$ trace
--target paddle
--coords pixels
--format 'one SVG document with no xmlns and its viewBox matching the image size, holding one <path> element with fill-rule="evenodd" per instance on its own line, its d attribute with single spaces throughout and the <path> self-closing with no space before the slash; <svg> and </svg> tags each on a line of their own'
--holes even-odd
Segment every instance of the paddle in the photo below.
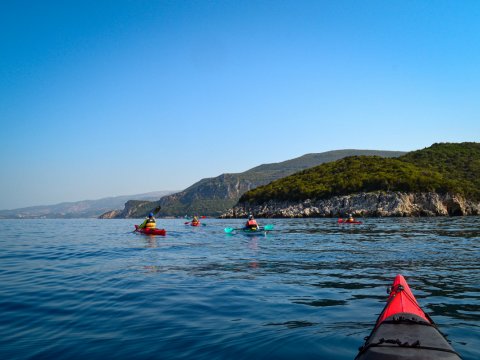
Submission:
<svg viewBox="0 0 480 360">
<path fill-rule="evenodd" d="M 262 229 L 260 226 L 259 230 L 262 231 L 272 231 L 274 229 L 274 225 L 270 224 L 267 225 L 265 225 Z M 242 230 L 245 228 L 234 228 L 228 227 L 224 229 L 225 233 L 229 234 L 236 230 Z"/>
</svg>

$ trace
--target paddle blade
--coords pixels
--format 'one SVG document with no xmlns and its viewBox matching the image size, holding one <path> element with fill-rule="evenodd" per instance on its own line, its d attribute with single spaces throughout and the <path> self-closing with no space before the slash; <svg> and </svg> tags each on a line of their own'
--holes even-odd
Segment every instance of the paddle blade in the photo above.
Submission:
<svg viewBox="0 0 480 360">
<path fill-rule="evenodd" d="M 274 226 L 271 224 L 267 225 L 265 225 L 264 228 L 265 231 L 270 231 L 274 229 Z"/>
<path fill-rule="evenodd" d="M 236 229 L 229 227 L 228 227 L 224 229 L 225 233 L 230 233 L 234 231 Z"/>
<path fill-rule="evenodd" d="M 203 223 L 200 224 L 203 226 L 207 226 L 207 224 Z"/>
<path fill-rule="evenodd" d="M 190 222 L 186 222 L 183 224 L 187 225 L 191 223 Z"/>
</svg>

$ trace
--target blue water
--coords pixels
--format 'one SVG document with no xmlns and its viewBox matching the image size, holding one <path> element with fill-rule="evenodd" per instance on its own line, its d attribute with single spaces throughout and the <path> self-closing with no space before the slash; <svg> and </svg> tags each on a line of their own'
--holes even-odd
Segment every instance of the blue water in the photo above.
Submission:
<svg viewBox="0 0 480 360">
<path fill-rule="evenodd" d="M 386 290 L 397 273 L 403 273 L 423 308 L 430 314 L 457 351 L 466 359 L 480 359 L 480 217 L 456 218 L 388 219 L 366 219 L 363 225 L 337 225 L 334 219 L 300 219 L 259 221 L 274 224 L 277 230 L 265 236 L 225 235 L 222 228 L 241 224 L 236 220 L 205 220 L 207 226 L 196 228 L 185 226 L 182 220 L 158 220 L 158 225 L 167 229 L 167 237 L 151 237 L 130 233 L 136 220 L 0 220 L 0 359 L 165 359 L 184 358 L 207 359 L 353 359 L 386 301 Z"/>
</svg>

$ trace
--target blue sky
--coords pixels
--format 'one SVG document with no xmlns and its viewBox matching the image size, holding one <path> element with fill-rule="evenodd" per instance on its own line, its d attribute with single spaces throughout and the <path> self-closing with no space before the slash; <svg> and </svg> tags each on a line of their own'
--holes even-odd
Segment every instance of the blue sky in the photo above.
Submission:
<svg viewBox="0 0 480 360">
<path fill-rule="evenodd" d="M 435 142 L 479 141 L 480 131 L 480 1 L 124 1 L 0 1 L 0 209 L 173 189 L 183 189 L 202 178 L 216 176 L 225 172 L 240 172 L 263 163 L 278 162 L 308 153 L 348 148 L 362 149 L 409 150 L 424 148 Z"/>
</svg>

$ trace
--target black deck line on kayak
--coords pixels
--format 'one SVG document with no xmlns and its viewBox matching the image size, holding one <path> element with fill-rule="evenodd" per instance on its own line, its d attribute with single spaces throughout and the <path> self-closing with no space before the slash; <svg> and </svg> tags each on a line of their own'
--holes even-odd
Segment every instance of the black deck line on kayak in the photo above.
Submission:
<svg viewBox="0 0 480 360">
<path fill-rule="evenodd" d="M 430 326 L 436 328 L 438 331 L 436 324 L 429 323 L 425 321 L 419 320 L 412 318 L 406 318 L 402 317 L 398 318 L 392 317 L 394 318 L 389 318 L 389 320 L 385 320 L 380 324 L 396 324 L 419 325 Z"/>
<path fill-rule="evenodd" d="M 421 340 L 410 339 L 411 343 L 407 341 L 403 342 L 398 338 L 387 338 L 383 337 L 374 342 L 369 341 L 375 339 L 375 335 L 383 325 L 391 326 L 396 325 L 404 325 L 408 326 L 415 325 L 422 325 L 422 327 L 431 327 L 449 344 L 451 343 L 444 334 L 440 331 L 438 327 L 433 321 L 429 323 L 419 316 L 415 314 L 407 313 L 399 313 L 389 317 L 373 329 L 369 336 L 365 337 L 365 343 L 359 347 L 359 351 L 355 359 L 362 357 L 371 348 L 402 348 L 414 350 L 439 351 L 445 353 L 450 353 L 455 355 L 460 359 L 462 359 L 461 355 L 452 348 L 432 346 L 425 346 L 421 345 Z M 426 314 L 425 314 L 430 321 L 432 319 Z M 431 351 L 430 354 L 434 354 Z"/>
<path fill-rule="evenodd" d="M 451 343 L 446 334 L 444 334 L 433 320 L 428 314 L 424 312 L 425 316 L 431 322 L 429 323 L 424 320 L 420 319 L 416 319 L 412 317 L 409 318 L 402 315 L 399 316 L 393 315 L 386 320 L 385 320 L 380 324 L 400 324 L 415 325 L 419 325 L 430 326 L 436 329 L 445 339 L 449 344 Z M 369 337 L 364 338 L 367 340 L 373 334 L 373 330 Z"/>
<path fill-rule="evenodd" d="M 397 348 L 401 347 L 408 348 L 423 350 L 430 350 L 435 351 L 446 352 L 454 354 L 461 358 L 460 354 L 453 350 L 443 348 L 439 348 L 426 346 L 421 346 L 419 340 L 411 345 L 407 343 L 403 343 L 403 345 L 399 339 L 392 340 L 394 339 L 385 340 L 384 338 L 380 340 L 384 340 L 377 343 L 371 343 L 366 346 L 360 348 L 357 356 L 363 353 L 367 350 L 372 347 L 382 347 Z"/>
</svg>

